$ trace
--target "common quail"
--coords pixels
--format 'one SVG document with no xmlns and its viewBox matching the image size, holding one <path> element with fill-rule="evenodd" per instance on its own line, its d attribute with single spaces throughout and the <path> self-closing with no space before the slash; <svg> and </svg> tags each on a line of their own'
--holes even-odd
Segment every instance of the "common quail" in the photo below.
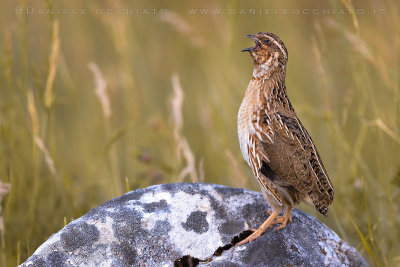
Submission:
<svg viewBox="0 0 400 267">
<path fill-rule="evenodd" d="M 309 202 L 322 214 L 326 216 L 328 210 L 328 206 L 332 203 L 334 196 L 333 188 L 315 145 L 310 136 L 299 120 L 288 98 L 285 83 L 286 67 L 288 59 L 288 52 L 283 42 L 275 34 L 266 32 L 259 33 L 245 36 L 255 41 L 255 46 L 241 50 L 249 52 L 254 61 L 254 68 L 252 78 L 248 86 L 238 114 L 238 134 L 241 151 L 245 160 L 251 168 L 255 177 L 259 183 L 264 196 L 272 208 L 269 218 L 247 238 L 237 245 L 241 245 L 258 238 L 270 225 L 281 224 L 277 229 L 281 229 L 285 227 L 288 221 L 292 222 L 291 213 L 292 207 L 302 201 Z M 285 209 L 283 216 L 278 215 Z"/>
</svg>

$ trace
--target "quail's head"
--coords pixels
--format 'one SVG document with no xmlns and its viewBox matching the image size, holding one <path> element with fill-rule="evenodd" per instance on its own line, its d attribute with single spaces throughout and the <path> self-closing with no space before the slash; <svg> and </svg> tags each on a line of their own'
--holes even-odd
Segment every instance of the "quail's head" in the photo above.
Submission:
<svg viewBox="0 0 400 267">
<path fill-rule="evenodd" d="M 284 44 L 279 37 L 272 33 L 264 32 L 258 32 L 260 33 L 247 35 L 245 36 L 255 41 L 255 45 L 252 47 L 246 48 L 241 51 L 243 52 L 248 51 L 252 57 L 255 63 L 255 67 L 259 66 L 266 70 L 271 71 L 275 69 L 285 69 L 288 58 L 287 50 Z"/>
</svg>

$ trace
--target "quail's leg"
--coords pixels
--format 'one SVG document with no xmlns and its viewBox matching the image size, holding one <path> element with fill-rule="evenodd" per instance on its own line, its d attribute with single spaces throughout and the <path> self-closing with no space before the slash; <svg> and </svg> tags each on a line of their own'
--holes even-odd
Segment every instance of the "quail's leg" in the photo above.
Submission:
<svg viewBox="0 0 400 267">
<path fill-rule="evenodd" d="M 292 206 L 288 206 L 283 215 L 279 218 L 280 220 L 281 225 L 276 228 L 275 230 L 279 230 L 285 228 L 288 221 L 292 222 L 291 212 L 292 210 Z M 277 217 L 276 219 L 278 219 Z"/>
<path fill-rule="evenodd" d="M 288 206 L 283 215 L 284 216 L 277 216 L 274 220 L 270 225 L 269 227 L 272 227 L 272 225 L 277 224 L 281 224 L 281 225 L 274 229 L 277 230 L 283 229 L 286 225 L 288 221 L 292 222 L 291 212 L 292 210 L 292 206 Z M 268 211 L 266 212 L 270 214 L 271 216 L 272 212 Z"/>
<path fill-rule="evenodd" d="M 258 238 L 261 234 L 265 232 L 265 231 L 271 224 L 278 215 L 280 213 L 277 211 L 273 211 L 265 222 L 255 231 L 248 237 L 237 244 L 239 246 L 254 240 Z"/>
</svg>

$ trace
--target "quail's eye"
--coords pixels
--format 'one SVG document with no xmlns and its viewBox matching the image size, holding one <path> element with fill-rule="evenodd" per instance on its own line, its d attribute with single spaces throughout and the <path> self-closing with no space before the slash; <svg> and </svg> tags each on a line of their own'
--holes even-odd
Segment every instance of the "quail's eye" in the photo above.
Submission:
<svg viewBox="0 0 400 267">
<path fill-rule="evenodd" d="M 268 39 L 264 39 L 262 42 L 267 45 L 269 45 L 270 44 L 270 40 Z"/>
</svg>

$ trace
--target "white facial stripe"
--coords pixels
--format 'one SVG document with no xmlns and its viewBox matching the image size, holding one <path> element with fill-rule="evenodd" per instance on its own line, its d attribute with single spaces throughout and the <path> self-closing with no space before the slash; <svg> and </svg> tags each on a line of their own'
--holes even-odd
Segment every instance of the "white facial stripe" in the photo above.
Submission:
<svg viewBox="0 0 400 267">
<path fill-rule="evenodd" d="M 287 54 L 285 50 L 285 48 L 284 50 L 280 43 L 273 38 L 274 37 L 268 36 L 267 36 L 282 52 L 285 58 L 287 59 L 288 57 L 287 58 Z"/>
</svg>

